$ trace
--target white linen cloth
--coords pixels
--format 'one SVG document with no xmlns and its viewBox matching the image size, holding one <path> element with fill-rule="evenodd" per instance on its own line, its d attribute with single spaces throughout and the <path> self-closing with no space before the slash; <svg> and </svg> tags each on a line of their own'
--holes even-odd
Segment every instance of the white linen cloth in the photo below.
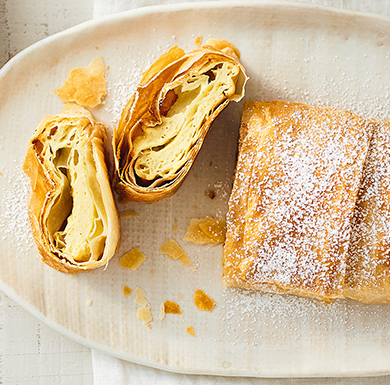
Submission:
<svg viewBox="0 0 390 385">
<path fill-rule="evenodd" d="M 98 351 L 92 349 L 92 358 L 94 378 L 94 385 L 210 385 L 328 385 L 332 384 L 343 385 L 390 385 L 390 376 L 357 378 L 314 378 L 304 379 L 300 378 L 288 379 L 255 378 L 235 377 L 206 376 L 172 373 L 128 362 L 109 356 Z M 119 12 L 141 7 L 162 4 L 168 4 L 195 1 L 191 0 L 94 0 L 93 16 L 96 18 Z M 378 13 L 384 16 L 390 16 L 390 1 L 386 0 L 369 1 L 353 0 L 295 0 L 296 2 L 316 4 L 364 12 Z M 195 0 L 197 1 L 207 1 L 209 0 Z"/>
</svg>

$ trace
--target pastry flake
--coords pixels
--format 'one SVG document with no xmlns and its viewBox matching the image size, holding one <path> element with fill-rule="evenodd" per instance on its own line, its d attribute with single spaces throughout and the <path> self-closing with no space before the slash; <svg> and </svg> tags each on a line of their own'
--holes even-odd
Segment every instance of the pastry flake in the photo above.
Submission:
<svg viewBox="0 0 390 385">
<path fill-rule="evenodd" d="M 198 309 L 199 310 L 205 311 L 209 311 L 209 312 L 214 308 L 216 304 L 214 300 L 202 291 L 202 290 L 199 289 L 194 292 L 194 303 Z"/>
<path fill-rule="evenodd" d="M 245 102 L 240 133 L 239 156 L 233 190 L 230 197 L 223 265 L 225 285 L 256 289 L 264 291 L 296 294 L 327 300 L 343 297 L 344 281 L 347 253 L 351 230 L 350 221 L 353 213 L 368 147 L 374 125 L 369 121 L 349 112 L 331 107 L 317 107 L 281 101 L 268 102 Z"/>
<path fill-rule="evenodd" d="M 167 300 L 164 304 L 164 310 L 165 314 L 183 314 L 181 310 L 179 305 L 175 302 Z"/>
<path fill-rule="evenodd" d="M 55 92 L 62 102 L 65 103 L 73 102 L 82 106 L 94 108 L 102 102 L 103 97 L 107 95 L 106 83 L 104 75 L 104 65 L 101 57 L 96 57 L 85 69 L 84 67 L 76 68 L 71 71 L 69 76 L 61 88 L 55 90 Z"/>
<path fill-rule="evenodd" d="M 244 70 L 237 57 L 237 50 L 228 42 L 215 39 L 188 53 L 177 47 L 173 47 L 159 58 L 145 73 L 139 85 L 123 111 L 120 121 L 114 132 L 113 142 L 115 162 L 115 182 L 116 190 L 123 199 L 146 202 L 154 202 L 172 195 L 179 187 L 188 173 L 201 147 L 209 128 L 216 117 L 232 100 L 240 101 L 244 94 L 244 88 L 247 78 Z"/>
<path fill-rule="evenodd" d="M 193 327 L 192 325 L 186 328 L 186 333 L 194 337 L 196 337 L 196 335 Z"/>
<path fill-rule="evenodd" d="M 128 296 L 132 293 L 132 289 L 124 285 L 122 287 L 122 295 L 126 297 L 127 296 Z"/>
<path fill-rule="evenodd" d="M 133 271 L 137 270 L 144 261 L 146 258 L 145 254 L 142 253 L 138 247 L 136 247 L 123 255 L 119 260 L 119 264 L 122 268 L 129 269 L 133 270 Z"/>
<path fill-rule="evenodd" d="M 160 250 L 161 253 L 166 254 L 169 259 L 179 260 L 182 264 L 182 265 L 187 266 L 191 264 L 191 260 L 188 255 L 184 252 L 180 245 L 173 239 L 169 239 L 161 245 Z"/>
<path fill-rule="evenodd" d="M 36 244 L 44 262 L 55 269 L 65 273 L 89 270 L 106 265 L 119 247 L 120 237 L 120 224 L 117 210 L 112 193 L 105 160 L 104 143 L 106 139 L 106 133 L 103 125 L 96 122 L 87 110 L 75 104 L 66 104 L 62 112 L 54 116 L 47 116 L 39 125 L 30 141 L 22 169 L 30 179 L 31 191 L 29 199 L 28 212 Z"/>
<path fill-rule="evenodd" d="M 226 222 L 225 218 L 215 219 L 209 216 L 204 217 L 206 218 L 192 218 L 188 227 L 185 235 L 184 240 L 199 244 L 205 244 L 213 246 L 224 242 L 226 234 Z"/>
</svg>

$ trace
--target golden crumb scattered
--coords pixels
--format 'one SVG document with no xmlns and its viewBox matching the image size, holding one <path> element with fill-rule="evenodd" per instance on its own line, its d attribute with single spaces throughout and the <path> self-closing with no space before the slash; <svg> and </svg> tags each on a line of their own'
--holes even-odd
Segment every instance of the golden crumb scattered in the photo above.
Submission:
<svg viewBox="0 0 390 385">
<path fill-rule="evenodd" d="M 225 241 L 226 231 L 226 220 L 223 218 L 219 219 L 215 219 L 209 216 L 205 216 L 207 217 L 201 219 L 193 218 L 190 221 L 184 240 L 193 242 L 199 244 L 206 244 L 214 246 Z"/>
<path fill-rule="evenodd" d="M 202 290 L 199 289 L 194 292 L 194 302 L 199 311 L 200 310 L 211 311 L 215 306 L 215 302 L 212 298 L 205 294 Z"/>
<path fill-rule="evenodd" d="M 126 209 L 128 210 L 125 210 L 119 213 L 120 217 L 124 217 L 122 218 L 129 217 L 138 217 L 139 215 L 136 211 L 131 209 Z"/>
<path fill-rule="evenodd" d="M 151 310 L 149 305 L 146 305 L 148 306 L 138 308 L 136 314 L 137 318 L 138 318 L 143 321 L 143 323 L 147 326 L 148 323 L 152 321 L 153 317 L 152 318 Z"/>
<path fill-rule="evenodd" d="M 190 266 L 189 269 L 190 270 L 195 272 L 196 270 L 197 272 L 197 267 L 193 266 Z"/>
<path fill-rule="evenodd" d="M 198 210 L 198 208 L 195 204 L 193 207 L 193 210 Z"/>
<path fill-rule="evenodd" d="M 199 35 L 201 36 L 196 37 L 194 41 L 194 44 L 198 47 L 200 46 L 202 42 L 203 36 Z"/>
<path fill-rule="evenodd" d="M 104 65 L 101 57 L 97 57 L 90 63 L 88 67 L 81 67 L 73 69 L 62 87 L 54 91 L 63 103 L 74 102 L 82 106 L 95 107 L 102 102 L 103 97 L 107 95 L 106 81 L 104 77 Z"/>
<path fill-rule="evenodd" d="M 125 254 L 120 258 L 119 263 L 120 267 L 127 269 L 136 270 L 143 263 L 146 258 L 146 256 L 141 252 L 140 251 L 138 247 L 131 250 Z"/>
<path fill-rule="evenodd" d="M 150 270 L 150 274 L 153 274 L 153 270 Z"/>
<path fill-rule="evenodd" d="M 35 84 L 36 87 L 38 87 L 38 84 Z"/>
<path fill-rule="evenodd" d="M 164 303 L 161 303 L 160 308 L 159 319 L 162 321 L 165 317 L 165 307 Z"/>
<path fill-rule="evenodd" d="M 179 259 L 182 264 L 185 265 L 190 265 L 191 261 L 189 257 L 183 250 L 177 242 L 173 239 L 169 239 L 161 245 L 160 250 L 160 252 L 167 255 L 169 259 L 175 259 L 175 260 Z"/>
<path fill-rule="evenodd" d="M 172 301 L 167 300 L 164 304 L 164 310 L 165 314 L 183 314 L 178 304 Z"/>
<path fill-rule="evenodd" d="M 186 328 L 186 333 L 194 337 L 196 337 L 196 335 L 193 327 L 192 325 Z"/>
<path fill-rule="evenodd" d="M 134 300 L 135 303 L 143 307 L 147 306 L 149 303 L 149 302 L 145 297 L 146 293 L 142 288 L 138 287 L 137 286 L 134 290 L 136 296 Z"/>
<path fill-rule="evenodd" d="M 147 328 L 151 329 L 151 324 L 149 323 L 144 326 L 149 327 Z"/>
<path fill-rule="evenodd" d="M 72 272 L 68 274 L 72 277 L 77 277 L 77 273 L 73 272 Z"/>
<path fill-rule="evenodd" d="M 136 294 L 136 299 L 135 297 L 134 302 L 141 306 L 137 309 L 136 317 L 140 319 L 141 319 L 146 326 L 150 328 L 150 326 L 149 322 L 151 322 L 153 318 L 151 312 L 151 310 L 149 302 L 145 297 L 146 293 L 142 288 L 138 287 L 137 286 L 134 290 Z"/>
<path fill-rule="evenodd" d="M 215 191 L 213 190 L 206 190 L 205 193 L 205 195 L 211 198 L 212 199 L 214 199 L 216 194 L 215 195 Z"/>
<path fill-rule="evenodd" d="M 122 287 L 122 295 L 124 296 L 128 296 L 132 293 L 132 289 L 124 285 Z"/>
<path fill-rule="evenodd" d="M 176 224 L 175 223 L 172 227 L 172 231 L 175 233 L 179 232 L 178 231 L 178 225 Z"/>
<path fill-rule="evenodd" d="M 87 306 L 91 306 L 92 304 L 92 299 L 88 299 L 86 302 L 86 304 Z"/>
<path fill-rule="evenodd" d="M 183 296 L 179 294 L 178 296 L 179 298 L 183 298 Z"/>
<path fill-rule="evenodd" d="M 110 66 L 107 66 L 107 70 L 111 69 L 110 68 Z"/>
<path fill-rule="evenodd" d="M 187 266 L 191 265 L 191 260 L 187 254 L 183 254 L 179 259 L 182 264 L 182 265 Z"/>
</svg>

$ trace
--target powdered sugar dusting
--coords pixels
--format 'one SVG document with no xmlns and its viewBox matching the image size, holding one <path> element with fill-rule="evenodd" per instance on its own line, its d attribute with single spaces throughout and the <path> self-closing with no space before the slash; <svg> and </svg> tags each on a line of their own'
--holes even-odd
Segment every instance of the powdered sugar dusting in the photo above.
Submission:
<svg viewBox="0 0 390 385">
<path fill-rule="evenodd" d="M 341 340 L 350 341 L 362 338 L 366 335 L 381 330 L 383 341 L 390 340 L 390 323 L 387 316 L 387 307 L 380 305 L 368 305 L 348 300 L 339 300 L 327 305 L 316 300 L 288 295 L 268 294 L 237 288 L 226 288 L 223 292 L 223 302 L 220 319 L 228 325 L 221 333 L 225 333 L 233 341 L 252 345 L 271 344 L 274 339 L 286 338 L 290 343 L 295 341 L 299 346 L 302 342 L 309 343 L 314 340 L 328 339 L 327 344 L 339 344 Z"/>
<path fill-rule="evenodd" d="M 0 204 L 5 211 L 0 220 L 0 230 L 2 239 L 12 244 L 18 252 L 23 253 L 31 249 L 34 243 L 28 216 L 27 211 L 29 189 L 29 183 L 27 178 L 23 172 L 20 166 L 16 166 L 13 170 L 2 169 L 2 173 L 1 177 L 6 179 L 8 186 L 1 189 Z"/>
<path fill-rule="evenodd" d="M 259 284 L 275 285 L 288 292 L 322 298 L 342 298 L 346 255 L 350 234 L 350 221 L 354 207 L 373 126 L 370 122 L 348 112 L 331 108 L 311 107 L 306 105 L 283 102 L 261 103 L 247 102 L 244 112 L 243 123 L 248 132 L 243 141 L 242 153 L 253 153 L 251 167 L 239 167 L 247 181 L 241 188 L 234 189 L 231 198 L 231 205 L 245 197 L 246 203 L 235 216 L 228 216 L 228 228 L 236 227 L 236 222 L 245 217 L 245 226 L 239 235 L 243 240 L 242 244 L 228 240 L 225 250 L 227 260 L 235 260 L 236 264 L 234 271 L 227 267 L 229 274 L 239 276 L 244 272 L 251 288 Z"/>
</svg>

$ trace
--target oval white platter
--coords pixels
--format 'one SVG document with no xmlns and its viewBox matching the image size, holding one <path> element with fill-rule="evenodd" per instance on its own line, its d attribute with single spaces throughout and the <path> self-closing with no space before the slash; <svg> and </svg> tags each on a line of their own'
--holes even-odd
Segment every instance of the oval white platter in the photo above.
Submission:
<svg viewBox="0 0 390 385">
<path fill-rule="evenodd" d="M 158 56 L 175 44 L 189 50 L 194 48 L 194 39 L 201 34 L 204 42 L 210 37 L 228 40 L 237 46 L 250 79 L 247 86 L 246 99 L 268 100 L 281 99 L 345 108 L 369 117 L 390 118 L 390 19 L 317 7 L 272 2 L 226 2 L 186 4 L 145 8 L 86 23 L 46 39 L 25 50 L 6 65 L 0 72 L 0 288 L 32 313 L 55 329 L 79 342 L 129 361 L 178 372 L 243 376 L 329 376 L 368 375 L 390 373 L 390 305 L 365 305 L 344 299 L 327 306 L 315 301 L 289 296 L 270 295 L 223 288 L 221 284 L 221 265 L 222 247 L 198 246 L 182 240 L 191 217 L 225 216 L 234 171 L 238 132 L 242 104 L 231 103 L 215 122 L 190 173 L 176 195 L 154 204 L 118 204 L 119 210 L 134 209 L 140 216 L 122 218 L 122 246 L 107 268 L 75 276 L 65 275 L 51 269 L 40 261 L 30 233 L 26 210 L 26 182 L 20 169 L 29 139 L 43 115 L 59 113 L 63 105 L 52 92 L 61 86 L 72 68 L 88 65 L 93 58 L 101 55 L 107 68 L 108 96 L 103 104 L 91 112 L 109 127 L 110 134 L 141 74 Z M 122 297 L 122 285 L 132 288 L 143 287 L 151 304 L 153 319 L 150 330 L 137 317 L 133 294 Z M 176 239 L 193 261 L 194 271 L 160 254 L 159 247 L 168 238 Z M 148 257 L 137 271 L 125 270 L 118 266 L 119 256 L 134 247 L 139 247 Z M 198 311 L 193 302 L 193 292 L 201 287 L 217 304 L 212 312 Z M 160 304 L 168 300 L 178 302 L 184 316 L 168 314 L 162 322 L 159 318 Z M 191 336 L 184 330 L 192 324 L 197 336 Z M 212 201 L 204 190 L 215 190 L 217 196 Z"/>
</svg>

